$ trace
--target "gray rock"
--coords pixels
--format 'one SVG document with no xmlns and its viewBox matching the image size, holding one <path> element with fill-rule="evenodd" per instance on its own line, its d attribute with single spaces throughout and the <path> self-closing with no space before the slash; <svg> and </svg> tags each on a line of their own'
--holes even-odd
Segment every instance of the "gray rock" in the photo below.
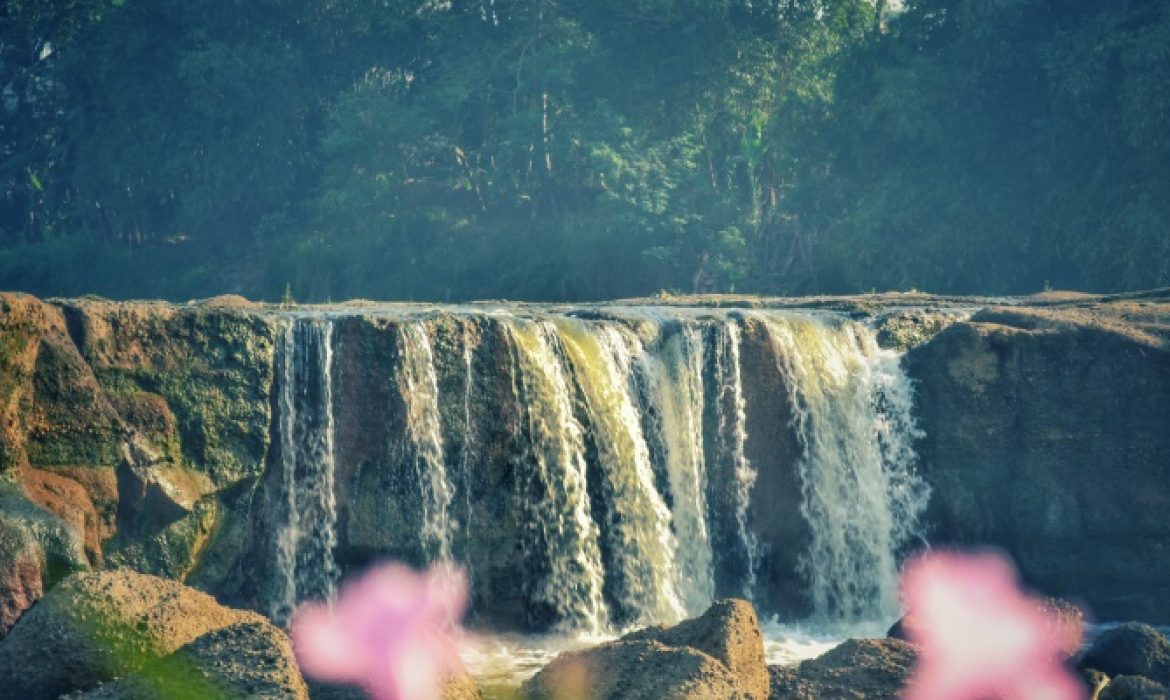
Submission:
<svg viewBox="0 0 1170 700">
<path fill-rule="evenodd" d="M 896 700 L 910 677 L 916 654 L 913 646 L 898 639 L 854 639 L 845 642 L 816 659 L 806 660 L 796 667 L 772 667 L 772 698 L 780 700 Z"/>
</svg>

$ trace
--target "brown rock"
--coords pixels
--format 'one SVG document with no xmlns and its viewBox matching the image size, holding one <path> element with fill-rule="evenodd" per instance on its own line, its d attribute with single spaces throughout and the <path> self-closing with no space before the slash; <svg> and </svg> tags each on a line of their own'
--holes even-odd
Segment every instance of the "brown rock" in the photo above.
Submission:
<svg viewBox="0 0 1170 700">
<path fill-rule="evenodd" d="M 562 654 L 522 686 L 522 696 L 531 700 L 738 700 L 749 697 L 737 678 L 720 662 L 698 650 L 686 647 L 668 647 L 656 640 L 624 641 L 619 640 L 589 650 Z"/>
<path fill-rule="evenodd" d="M 92 565 L 99 565 L 102 561 L 102 540 L 107 531 L 87 490 L 75 480 L 49 471 L 31 468 L 22 469 L 21 480 L 28 499 L 56 515 L 81 536 L 87 558 Z"/>
<path fill-rule="evenodd" d="M 689 647 L 703 652 L 724 664 L 738 680 L 748 698 L 762 700 L 770 695 L 770 678 L 766 663 L 763 640 L 755 610 L 744 600 L 727 599 L 717 601 L 700 617 L 685 621 L 671 628 L 653 627 L 628 635 L 625 640 L 653 640 L 669 647 Z"/>
<path fill-rule="evenodd" d="M 35 607 L 25 613 L 0 643 L 0 684 L 15 697 L 31 699 L 54 698 L 74 690 L 83 690 L 136 671 L 208 633 L 241 622 L 268 623 L 259 614 L 225 608 L 209 596 L 172 581 L 122 570 L 76 574 L 68 577 L 46 594 Z"/>
<path fill-rule="evenodd" d="M 754 609 L 746 601 L 729 599 L 715 602 L 704 615 L 669 628 L 658 626 L 634 632 L 616 641 L 583 651 L 562 654 L 523 686 L 524 695 L 535 699 L 618 698 L 664 699 L 669 698 L 741 698 L 745 700 L 763 700 L 769 696 L 770 679 L 765 660 L 762 635 Z"/>
</svg>

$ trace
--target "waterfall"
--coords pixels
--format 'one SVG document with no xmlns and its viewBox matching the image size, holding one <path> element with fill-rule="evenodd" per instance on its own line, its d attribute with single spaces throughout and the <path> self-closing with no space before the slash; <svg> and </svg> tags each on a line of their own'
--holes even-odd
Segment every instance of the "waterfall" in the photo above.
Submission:
<svg viewBox="0 0 1170 700">
<path fill-rule="evenodd" d="M 472 466 L 474 458 L 474 436 L 472 406 L 475 387 L 474 362 L 475 340 L 472 335 L 470 325 L 464 322 L 461 326 L 461 337 L 463 380 L 461 447 L 460 465 L 461 487 L 464 500 L 463 505 L 463 516 L 460 524 L 464 545 L 464 558 L 471 587 L 474 588 L 474 574 L 469 555 L 473 536 L 472 495 Z"/>
<path fill-rule="evenodd" d="M 337 542 L 337 514 L 334 486 L 334 435 L 332 366 L 333 362 L 332 323 L 321 319 L 296 319 L 285 324 L 280 335 L 278 354 L 279 380 L 278 408 L 279 454 L 283 519 L 277 530 L 276 562 L 278 593 L 270 604 L 270 617 L 281 623 L 286 622 L 296 604 L 303 599 L 331 600 L 335 595 L 338 572 L 333 553 Z"/>
<path fill-rule="evenodd" d="M 704 356 L 702 332 L 695 324 L 685 324 L 664 340 L 661 353 L 641 353 L 639 359 L 657 421 L 655 426 L 667 471 L 672 498 L 671 519 L 678 547 L 675 559 L 675 583 L 688 616 L 700 615 L 712 602 L 715 590 L 713 562 L 707 518 L 707 481 L 703 443 L 704 386 L 703 376 Z"/>
<path fill-rule="evenodd" d="M 609 614 L 603 595 L 604 575 L 596 525 L 592 518 L 587 489 L 584 432 L 574 415 L 569 380 L 555 348 L 559 341 L 554 328 L 546 321 L 513 320 L 503 326 L 514 350 L 518 379 L 515 400 L 524 413 L 527 449 L 520 462 L 534 471 L 518 483 L 528 487 L 516 495 L 518 504 L 529 513 L 529 524 L 544 550 L 541 554 L 548 563 L 547 575 L 533 585 L 535 599 L 555 609 L 562 627 L 596 633 L 608 628 Z"/>
<path fill-rule="evenodd" d="M 435 361 L 427 326 L 421 322 L 404 322 L 397 325 L 399 365 L 396 370 L 397 383 L 405 408 L 405 424 L 407 461 L 411 463 L 419 487 L 422 518 L 421 541 L 425 550 L 432 560 L 450 560 L 452 556 L 451 541 L 450 507 L 453 499 L 453 488 L 447 474 L 445 449 L 441 420 L 439 391 Z"/>
<path fill-rule="evenodd" d="M 608 518 L 604 529 L 615 569 L 609 572 L 623 604 L 633 610 L 635 618 L 643 622 L 674 622 L 684 617 L 686 610 L 677 591 L 675 576 L 675 553 L 678 546 L 671 528 L 671 512 L 657 489 L 649 450 L 641 429 L 642 421 L 636 407 L 633 380 L 634 355 L 645 353 L 640 343 L 617 326 L 562 318 L 557 323 L 563 345 L 574 369 L 574 376 L 583 393 L 590 432 L 597 447 Z"/>
<path fill-rule="evenodd" d="M 504 311 L 355 310 L 345 326 L 345 348 L 335 347 L 333 320 L 300 315 L 282 320 L 278 343 L 271 485 L 276 579 L 268 605 L 273 618 L 283 622 L 300 599 L 333 597 L 339 573 L 334 557 L 386 556 L 454 561 L 467 567 L 475 554 L 477 611 L 487 613 L 502 584 L 511 604 L 527 612 L 529 624 L 597 634 L 633 624 L 668 623 L 703 612 L 717 595 L 739 595 L 784 610 L 774 591 L 805 590 L 816 621 L 878 620 L 895 616 L 898 559 L 915 545 L 927 489 L 915 473 L 913 393 L 897 352 L 879 348 L 873 328 L 831 313 L 763 310 L 737 311 L 635 307 L 564 310 L 520 306 Z M 360 521 L 351 515 L 339 544 L 334 484 L 335 458 L 345 464 L 347 508 L 355 502 L 355 483 L 365 489 Z M 481 542 L 516 543 L 495 561 Z M 334 387 L 334 353 L 344 349 L 344 374 Z M 354 406 L 387 406 L 386 415 L 358 413 Z M 344 420 L 335 446 L 334 405 Z M 377 506 L 394 509 L 381 521 Z M 770 520 L 772 507 L 789 510 Z"/>
<path fill-rule="evenodd" d="M 748 514 L 752 492 L 757 476 L 756 470 L 747 457 L 746 405 L 741 365 L 741 331 L 737 320 L 727 320 L 716 327 L 714 357 L 717 393 L 718 453 L 728 465 L 734 481 L 734 515 L 739 544 L 746 568 L 742 584 L 742 595 L 750 600 L 754 597 L 761 551 L 758 539 L 749 527 Z"/>
<path fill-rule="evenodd" d="M 897 353 L 879 348 L 871 330 L 854 322 L 791 315 L 764 317 L 777 362 L 790 390 L 794 428 L 803 451 L 799 466 L 803 500 L 802 511 L 811 528 L 812 542 L 802 560 L 802 570 L 809 583 L 815 614 L 820 618 L 855 620 L 891 618 L 897 614 L 897 553 L 917 535 L 917 519 L 926 504 L 926 487 L 914 473 L 913 441 L 916 431 L 911 413 L 912 389 L 900 367 Z"/>
</svg>

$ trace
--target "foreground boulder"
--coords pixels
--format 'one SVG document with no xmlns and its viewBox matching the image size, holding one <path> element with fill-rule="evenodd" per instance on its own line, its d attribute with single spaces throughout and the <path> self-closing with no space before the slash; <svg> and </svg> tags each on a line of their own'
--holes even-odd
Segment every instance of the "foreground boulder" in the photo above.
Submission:
<svg viewBox="0 0 1170 700">
<path fill-rule="evenodd" d="M 461 672 L 444 678 L 437 700 L 483 700 L 484 696 L 474 678 L 465 672 Z M 361 687 L 345 684 L 326 683 L 307 677 L 306 682 L 309 689 L 309 695 L 312 700 L 368 700 L 368 695 Z"/>
<path fill-rule="evenodd" d="M 234 610 L 218 604 L 212 597 L 173 581 L 122 570 L 74 574 L 61 582 L 24 615 L 0 643 L 0 686 L 13 697 L 28 699 L 55 698 L 72 691 L 85 690 L 138 671 L 214 631 L 241 624 L 259 625 L 271 635 L 283 635 L 257 613 Z M 200 659 L 225 644 L 225 638 L 212 637 L 186 651 L 187 659 Z M 191 667 L 203 668 L 202 662 Z"/>
<path fill-rule="evenodd" d="M 1097 700 L 1167 700 L 1170 696 L 1170 689 L 1147 678 L 1132 676 L 1120 676 L 1107 683 L 1097 696 Z"/>
<path fill-rule="evenodd" d="M 1144 677 L 1162 685 L 1170 685 L 1170 640 L 1150 626 L 1137 623 L 1128 623 L 1106 631 L 1099 637 L 1081 659 L 1080 666 L 1101 671 L 1111 677 L 1126 676 Z"/>
<path fill-rule="evenodd" d="M 915 647 L 899 639 L 851 639 L 817 658 L 804 661 L 796 667 L 775 667 L 771 668 L 772 698 L 779 700 L 896 700 L 910 678 L 915 658 Z"/>
<path fill-rule="evenodd" d="M 289 639 L 272 624 L 253 621 L 239 623 L 206 633 L 169 656 L 149 664 L 136 673 L 87 692 L 71 696 L 78 700 L 232 700 L 236 698 L 263 698 L 271 700 L 308 700 L 308 691 L 295 662 L 295 657 Z"/>
<path fill-rule="evenodd" d="M 702 616 L 670 628 L 652 627 L 588 650 L 563 654 L 523 685 L 523 695 L 534 700 L 557 700 L 574 698 L 645 700 L 731 698 L 746 700 L 764 700 L 770 693 L 770 680 L 765 662 L 763 640 L 754 610 L 746 601 L 723 600 L 717 602 Z"/>
<path fill-rule="evenodd" d="M 522 696 L 531 700 L 580 700 L 586 698 L 598 700 L 709 700 L 713 699 L 744 700 L 749 697 L 737 678 L 722 664 L 706 654 L 691 648 L 673 648 L 654 641 L 618 641 L 586 651 L 563 654 L 522 686 Z"/>
<path fill-rule="evenodd" d="M 669 628 L 656 626 L 628 635 L 625 639 L 657 641 L 669 647 L 689 647 L 703 652 L 724 664 L 740 682 L 749 697 L 761 699 L 769 696 L 770 680 L 765 658 L 763 640 L 755 610 L 747 601 L 728 599 L 717 601 L 699 618 L 688 620 Z"/>
</svg>

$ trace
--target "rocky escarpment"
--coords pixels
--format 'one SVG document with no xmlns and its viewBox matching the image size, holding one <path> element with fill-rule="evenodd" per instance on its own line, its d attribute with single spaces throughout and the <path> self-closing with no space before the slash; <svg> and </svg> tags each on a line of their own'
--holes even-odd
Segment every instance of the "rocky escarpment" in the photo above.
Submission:
<svg viewBox="0 0 1170 700">
<path fill-rule="evenodd" d="M 0 577 L 6 588 L 18 580 L 39 578 L 44 588 L 71 571 L 106 565 L 123 565 L 173 578 L 197 578 L 213 589 L 226 575 L 240 550 L 232 539 L 234 517 L 245 513 L 248 489 L 262 471 L 267 450 L 273 343 L 270 324 L 253 314 L 215 303 L 181 307 L 162 303 L 116 304 L 95 300 L 47 303 L 25 295 L 0 295 L 0 527 L 22 530 L 31 542 Z M 23 596 L 10 596 L 6 604 L 36 598 L 36 587 L 25 583 Z"/>
<path fill-rule="evenodd" d="M 1170 429 L 1170 303 L 1153 297 L 1033 308 L 993 307 L 955 324 L 907 355 L 904 363 L 917 385 L 916 413 L 926 437 L 919 443 L 920 469 L 933 488 L 928 518 L 935 543 L 996 545 L 1015 558 L 1027 583 L 1047 593 L 1085 601 L 1097 619 L 1140 619 L 1153 622 L 1170 622 Z"/>
<path fill-rule="evenodd" d="M 459 308 L 362 304 L 287 310 L 227 299 L 188 304 L 55 300 L 6 293 L 0 301 L 0 636 L 42 594 L 74 570 L 122 566 L 191 583 L 230 602 L 272 613 L 333 586 L 343 573 L 385 556 L 420 564 L 447 552 L 470 569 L 476 619 L 495 626 L 545 628 L 559 622 L 673 620 L 700 612 L 713 596 L 752 594 L 762 610 L 785 617 L 888 615 L 894 563 L 925 531 L 934 543 L 989 544 L 1009 550 L 1031 586 L 1084 601 L 1098 618 L 1170 618 L 1167 451 L 1170 446 L 1170 303 L 1156 294 L 1133 299 L 1050 295 L 1017 301 L 901 295 L 786 300 L 710 297 L 567 307 L 488 304 Z M 908 351 L 901 365 L 913 381 L 914 409 L 904 402 L 901 370 L 876 344 Z M 926 492 L 915 479 L 909 420 L 930 500 L 920 528 L 910 526 Z M 845 478 L 860 464 L 866 478 Z"/>
</svg>

